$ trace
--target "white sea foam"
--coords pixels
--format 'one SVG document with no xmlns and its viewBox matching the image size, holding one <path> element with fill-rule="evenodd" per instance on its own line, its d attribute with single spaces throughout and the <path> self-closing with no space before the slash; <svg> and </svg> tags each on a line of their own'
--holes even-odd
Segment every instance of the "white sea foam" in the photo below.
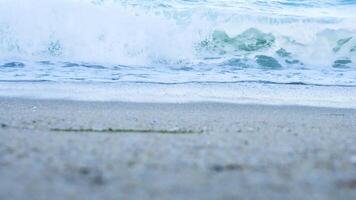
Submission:
<svg viewBox="0 0 356 200">
<path fill-rule="evenodd" d="M 65 81 L 71 80 L 136 81 L 160 82 L 209 81 L 247 81 L 300 82 L 322 84 L 356 85 L 356 6 L 354 1 L 321 0 L 315 1 L 297 1 L 281 0 L 277 1 L 217 0 L 196 0 L 192 1 L 174 0 L 63 0 L 1 0 L 0 5 L 0 79 L 4 81 L 38 80 Z M 115 71 L 118 65 L 124 66 L 120 72 Z M 89 66 L 101 66 L 102 70 L 93 69 Z M 176 78 L 169 78 L 172 74 L 176 74 Z"/>
<path fill-rule="evenodd" d="M 286 105 L 292 105 L 345 108 L 356 108 L 356 87 L 337 87 L 331 86 L 327 87 L 321 86 L 291 85 L 279 84 L 281 85 L 267 84 L 245 83 L 206 83 L 166 84 L 144 83 L 63 83 L 47 83 L 31 82 L 29 83 L 4 83 L 0 84 L 0 97 L 44 99 L 61 99 L 79 101 L 110 101 L 133 102 L 156 103 L 178 103 L 201 102 L 215 102 L 228 103 L 251 104 Z"/>
</svg>

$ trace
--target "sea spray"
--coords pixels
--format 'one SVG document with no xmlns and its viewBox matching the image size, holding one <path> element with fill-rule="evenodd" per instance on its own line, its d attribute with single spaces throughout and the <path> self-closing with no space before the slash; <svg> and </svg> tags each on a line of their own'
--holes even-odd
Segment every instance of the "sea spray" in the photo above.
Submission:
<svg viewBox="0 0 356 200">
<path fill-rule="evenodd" d="M 290 1 L 286 0 L 272 1 L 222 0 L 193 1 L 171 0 L 167 1 L 157 0 L 152 1 L 98 0 L 1 0 L 0 5 L 0 80 L 5 81 L 114 81 L 140 81 L 170 83 L 192 81 L 204 82 L 209 81 L 223 82 L 246 81 L 299 82 L 322 84 L 336 84 L 356 85 L 356 29 L 355 2 L 331 0 L 321 1 Z"/>
</svg>

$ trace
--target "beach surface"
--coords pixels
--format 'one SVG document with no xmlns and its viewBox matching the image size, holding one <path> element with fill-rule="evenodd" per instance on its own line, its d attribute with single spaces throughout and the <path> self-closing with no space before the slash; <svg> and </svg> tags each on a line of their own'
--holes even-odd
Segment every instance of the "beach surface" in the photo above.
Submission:
<svg viewBox="0 0 356 200">
<path fill-rule="evenodd" d="M 73 101 L 59 100 L 41 100 L 14 98 L 0 98 L 0 199 L 184 199 L 352 199 L 356 199 L 356 109 L 330 108 L 299 106 L 283 106 L 216 103 L 143 103 Z"/>
</svg>

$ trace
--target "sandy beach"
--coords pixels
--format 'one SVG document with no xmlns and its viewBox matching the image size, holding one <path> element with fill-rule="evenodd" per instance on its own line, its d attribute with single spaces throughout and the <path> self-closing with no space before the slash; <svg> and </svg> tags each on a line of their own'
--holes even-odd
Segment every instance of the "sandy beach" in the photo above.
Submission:
<svg viewBox="0 0 356 200">
<path fill-rule="evenodd" d="M 92 102 L 53 100 L 35 100 L 11 98 L 0 98 L 0 199 L 203 199 L 356 199 L 356 109 L 325 108 L 294 106 L 249 105 L 218 103 L 136 103 L 114 102 Z"/>
<path fill-rule="evenodd" d="M 0 200 L 263 200 L 356 200 L 356 0 L 89 0 L 0 0 Z"/>
</svg>

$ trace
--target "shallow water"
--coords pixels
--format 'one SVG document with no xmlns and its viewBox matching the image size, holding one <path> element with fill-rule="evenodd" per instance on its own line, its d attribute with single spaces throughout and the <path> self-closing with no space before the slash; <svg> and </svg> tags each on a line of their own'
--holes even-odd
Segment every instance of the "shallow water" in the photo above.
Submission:
<svg viewBox="0 0 356 200">
<path fill-rule="evenodd" d="M 0 82 L 129 82 L 168 83 L 245 82 L 320 85 L 356 86 L 356 1 L 338 0 L 311 1 L 301 0 L 248 1 L 244 0 L 130 0 L 2 0 L 0 4 Z"/>
</svg>

